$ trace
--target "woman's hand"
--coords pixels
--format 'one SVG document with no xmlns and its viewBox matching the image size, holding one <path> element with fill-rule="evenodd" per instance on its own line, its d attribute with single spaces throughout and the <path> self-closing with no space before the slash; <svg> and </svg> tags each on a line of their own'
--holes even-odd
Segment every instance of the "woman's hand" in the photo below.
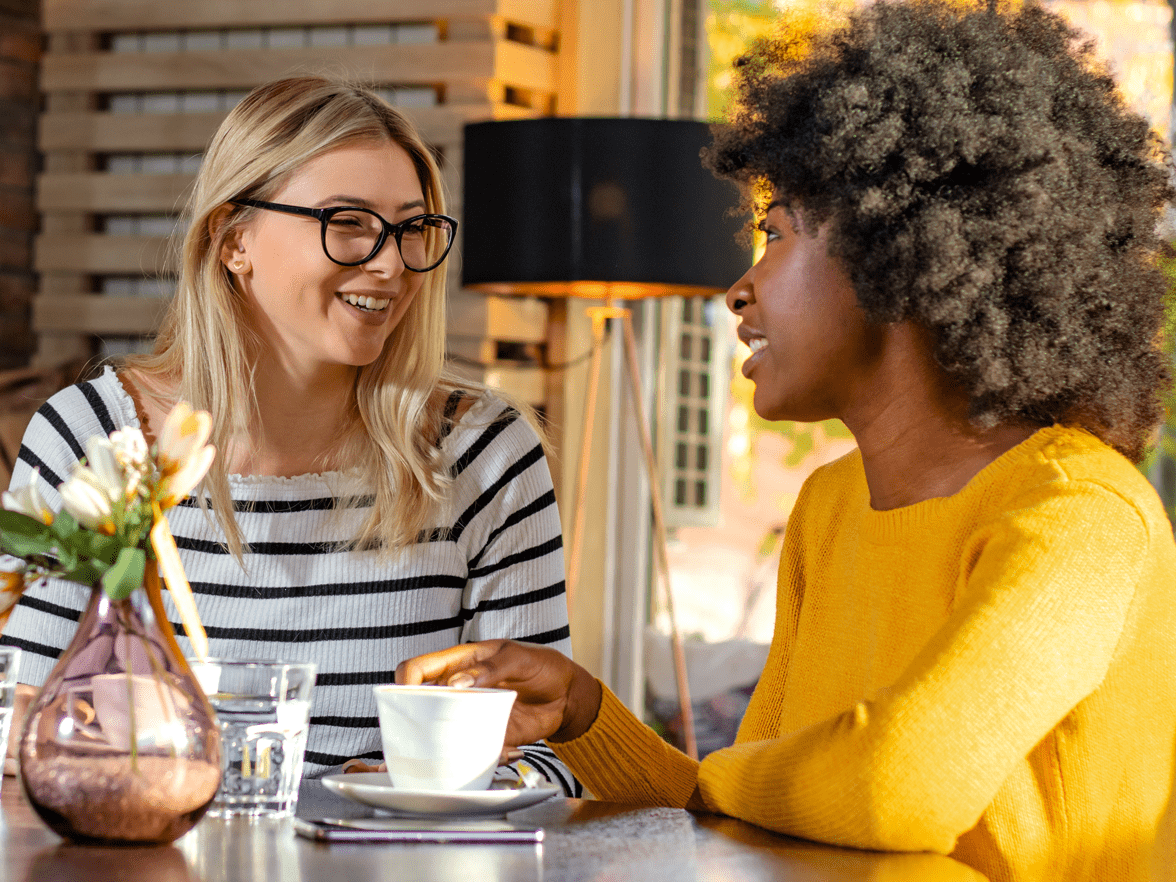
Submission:
<svg viewBox="0 0 1176 882">
<path fill-rule="evenodd" d="M 536 645 L 502 640 L 465 644 L 405 661 L 396 668 L 396 683 L 407 685 L 432 683 L 457 687 L 508 688 L 517 693 L 505 739 L 508 748 L 544 739 L 555 742 L 569 741 L 582 735 L 596 719 L 601 703 L 600 683 L 587 671 L 556 650 Z"/>
</svg>

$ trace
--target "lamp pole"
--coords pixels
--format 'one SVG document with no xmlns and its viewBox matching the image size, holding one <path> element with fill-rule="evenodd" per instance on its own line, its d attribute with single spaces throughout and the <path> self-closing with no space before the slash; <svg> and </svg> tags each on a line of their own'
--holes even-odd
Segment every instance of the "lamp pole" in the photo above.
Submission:
<svg viewBox="0 0 1176 882">
<path fill-rule="evenodd" d="M 571 542 L 567 572 L 568 605 L 572 607 L 579 582 L 586 511 L 587 486 L 591 460 L 591 447 L 599 385 L 601 355 L 609 319 L 619 319 L 621 324 L 623 353 L 634 417 L 641 444 L 643 466 L 649 483 L 657 575 L 671 630 L 670 636 L 682 724 L 685 751 L 692 759 L 698 759 L 698 753 L 688 675 L 681 633 L 677 623 L 667 550 L 668 538 L 664 515 L 661 481 L 644 404 L 631 311 L 610 301 L 608 305 L 588 307 L 586 311 L 592 323 L 592 345 L 588 393 L 585 404 Z M 611 530 L 614 525 L 613 505 L 610 500 L 608 518 Z"/>
</svg>

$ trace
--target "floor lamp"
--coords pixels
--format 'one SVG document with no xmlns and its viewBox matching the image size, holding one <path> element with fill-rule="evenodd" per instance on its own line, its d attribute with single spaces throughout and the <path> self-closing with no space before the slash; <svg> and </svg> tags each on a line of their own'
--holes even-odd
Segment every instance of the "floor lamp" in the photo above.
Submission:
<svg viewBox="0 0 1176 882">
<path fill-rule="evenodd" d="M 698 153 L 710 140 L 708 124 L 687 120 L 587 117 L 551 117 L 469 124 L 465 127 L 462 223 L 463 285 L 495 294 L 590 298 L 606 305 L 588 307 L 593 340 L 568 561 L 567 589 L 570 606 L 578 591 L 584 540 L 586 497 L 603 344 L 608 322 L 620 323 L 629 391 L 650 487 L 654 553 L 662 595 L 671 623 L 671 643 L 687 752 L 697 757 L 685 656 L 676 619 L 668 565 L 666 529 L 659 474 L 644 406 L 636 343 L 627 301 L 652 297 L 713 295 L 724 290 L 744 272 L 751 258 L 737 240 L 741 221 L 729 214 L 738 194 L 703 168 Z"/>
</svg>

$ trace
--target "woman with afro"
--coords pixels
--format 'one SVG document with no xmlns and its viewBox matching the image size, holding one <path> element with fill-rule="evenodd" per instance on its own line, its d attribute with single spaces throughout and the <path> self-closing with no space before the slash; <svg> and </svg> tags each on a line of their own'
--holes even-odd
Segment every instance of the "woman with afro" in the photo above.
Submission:
<svg viewBox="0 0 1176 882">
<path fill-rule="evenodd" d="M 1143 880 L 1172 878 L 1176 861 L 1176 546 L 1162 504 L 1135 467 L 1158 423 L 1169 378 L 1160 343 L 1167 286 L 1158 267 L 1157 223 L 1170 195 L 1164 154 L 1144 119 L 1128 110 L 1089 45 L 1059 17 L 1034 4 L 1011 8 L 934 0 L 880 1 L 800 46 L 789 37 L 763 42 L 738 67 L 738 99 L 730 125 L 719 129 L 705 159 L 716 172 L 746 186 L 767 242 L 762 257 L 726 295 L 752 353 L 742 369 L 755 383 L 755 410 L 769 419 L 842 419 L 858 440 L 858 450 L 812 474 L 795 505 L 781 559 L 774 643 L 735 745 L 695 762 L 661 742 L 585 671 L 558 653 L 501 642 L 468 645 L 412 660 L 397 670 L 401 681 L 510 686 L 519 691 L 509 743 L 546 738 L 598 798 L 721 812 L 793 836 L 864 849 L 947 853 L 995 880 Z"/>
</svg>

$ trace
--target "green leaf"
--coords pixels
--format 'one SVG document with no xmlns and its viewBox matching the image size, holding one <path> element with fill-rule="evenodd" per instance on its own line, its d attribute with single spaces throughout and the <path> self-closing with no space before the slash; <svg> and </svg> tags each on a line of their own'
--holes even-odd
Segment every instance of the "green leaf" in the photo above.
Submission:
<svg viewBox="0 0 1176 882">
<path fill-rule="evenodd" d="M 0 510 L 0 549 L 12 555 L 23 558 L 36 554 L 50 554 L 56 543 L 56 538 L 50 528 L 35 518 L 5 510 Z"/>
<path fill-rule="evenodd" d="M 101 579 L 105 592 L 111 599 L 122 600 L 129 596 L 134 590 L 142 585 L 146 562 L 146 556 L 143 550 L 138 548 L 123 548 L 119 553 L 114 565 L 102 575 Z"/>
<path fill-rule="evenodd" d="M 63 540 L 67 540 L 79 532 L 80 528 L 75 518 L 63 509 L 55 517 L 51 527 L 53 533 Z"/>
<path fill-rule="evenodd" d="M 48 529 L 40 520 L 21 513 L 0 508 L 0 531 L 6 532 L 10 531 L 31 530 L 47 531 Z"/>
<path fill-rule="evenodd" d="M 79 556 L 76 550 L 71 547 L 67 544 L 61 543 L 56 552 L 59 565 L 61 569 L 66 571 L 71 570 L 78 566 L 79 562 Z"/>
<path fill-rule="evenodd" d="M 114 563 L 124 544 L 116 537 L 106 536 L 90 530 L 80 530 L 72 536 L 68 543 L 71 548 L 76 549 L 80 556 L 100 560 L 109 566 Z"/>
<path fill-rule="evenodd" d="M 82 561 L 71 570 L 60 574 L 60 578 L 79 583 L 88 586 L 92 586 L 101 580 L 104 575 L 110 568 L 104 563 L 92 560 Z"/>
</svg>

